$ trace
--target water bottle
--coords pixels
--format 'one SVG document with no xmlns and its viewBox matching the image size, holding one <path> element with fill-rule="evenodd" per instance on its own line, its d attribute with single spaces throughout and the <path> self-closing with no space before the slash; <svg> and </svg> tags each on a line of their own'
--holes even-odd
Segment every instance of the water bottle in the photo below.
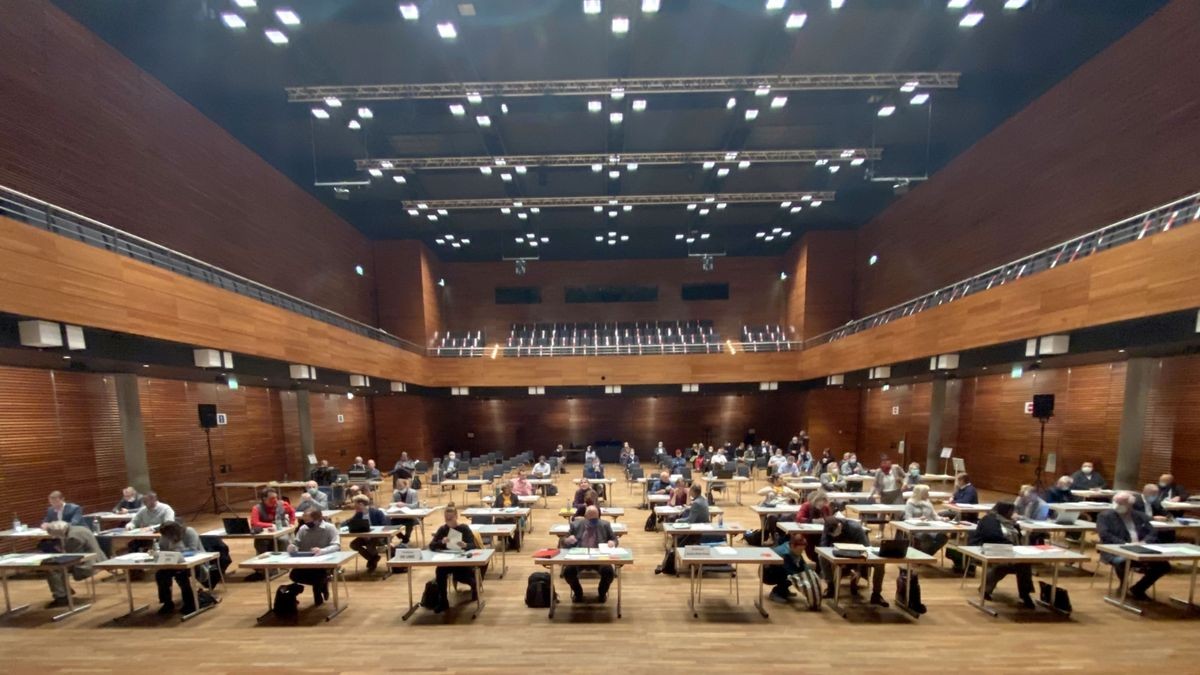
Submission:
<svg viewBox="0 0 1200 675">
<path fill-rule="evenodd" d="M 99 518 L 93 518 L 91 521 L 91 529 L 94 534 L 99 534 L 101 530 L 100 529 L 100 523 Z"/>
<path fill-rule="evenodd" d="M 18 515 L 14 511 L 12 522 L 12 528 L 13 532 L 18 532 L 22 531 L 23 527 Z"/>
<path fill-rule="evenodd" d="M 152 543 L 152 553 L 156 558 L 160 552 L 160 546 L 159 539 L 155 538 Z"/>
<path fill-rule="evenodd" d="M 719 527 L 723 528 L 724 526 L 723 513 L 718 515 L 718 523 Z"/>
</svg>

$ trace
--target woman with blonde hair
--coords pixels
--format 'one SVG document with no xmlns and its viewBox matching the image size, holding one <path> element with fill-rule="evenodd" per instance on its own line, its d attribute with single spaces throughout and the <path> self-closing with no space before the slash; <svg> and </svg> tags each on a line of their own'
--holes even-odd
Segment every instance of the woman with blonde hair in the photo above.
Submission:
<svg viewBox="0 0 1200 675">
<path fill-rule="evenodd" d="M 914 485 L 911 494 L 905 504 L 904 517 L 905 521 L 935 522 L 943 520 L 936 512 L 929 498 L 929 486 L 924 484 Z M 932 556 L 948 542 L 948 535 L 944 532 L 923 532 L 913 534 L 913 547 Z"/>
</svg>

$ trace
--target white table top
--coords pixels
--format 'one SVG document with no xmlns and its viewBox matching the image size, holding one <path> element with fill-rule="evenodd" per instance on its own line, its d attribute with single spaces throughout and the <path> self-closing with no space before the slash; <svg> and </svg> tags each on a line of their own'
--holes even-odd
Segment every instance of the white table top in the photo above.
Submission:
<svg viewBox="0 0 1200 675">
<path fill-rule="evenodd" d="M 1051 562 L 1056 563 L 1071 563 L 1088 561 L 1089 557 L 1078 552 L 1054 546 L 1014 546 L 1011 554 L 998 554 L 990 550 L 985 554 L 982 546 L 951 546 L 969 557 L 994 563 L 1025 563 L 1034 564 Z"/>
<path fill-rule="evenodd" d="M 756 564 L 763 565 L 778 564 L 782 562 L 782 557 L 770 548 L 766 547 L 697 546 L 681 548 L 677 551 L 680 563 L 684 565 L 709 564 Z"/>
<path fill-rule="evenodd" d="M 873 501 L 874 497 L 871 492 L 846 492 L 832 491 L 825 494 L 831 501 Z"/>
<path fill-rule="evenodd" d="M 397 517 L 401 516 L 422 519 L 441 509 L 445 508 L 444 506 L 426 507 L 422 508 L 404 507 L 397 507 L 392 503 L 385 511 L 385 515 L 392 517 Z"/>
<path fill-rule="evenodd" d="M 570 534 L 570 524 L 558 524 L 550 526 L 549 534 L 557 536 L 566 536 Z M 625 523 L 611 523 L 611 525 L 614 535 L 620 536 L 628 533 L 628 527 Z"/>
<path fill-rule="evenodd" d="M 239 564 L 239 567 L 244 567 L 250 569 L 274 569 L 311 568 L 330 568 L 339 567 L 358 555 L 356 551 L 336 551 L 331 553 L 315 556 L 292 556 L 285 552 L 273 553 L 264 553 Z"/>
<path fill-rule="evenodd" d="M 948 503 L 943 506 L 951 511 L 962 513 L 985 513 L 991 511 L 995 505 L 994 503 L 963 504 L 953 503 Z"/>
<path fill-rule="evenodd" d="M 513 517 L 523 517 L 529 515 L 531 509 L 524 507 L 508 507 L 500 508 L 478 507 L 471 507 L 461 511 L 462 514 L 469 517 L 474 516 Z"/>
<path fill-rule="evenodd" d="M 669 523 L 664 528 L 665 533 L 672 536 L 683 536 L 696 533 L 709 534 L 738 534 L 747 531 L 747 529 L 735 523 L 728 523 L 722 526 L 714 523 L 698 523 L 694 524 L 682 523 Z"/>
<path fill-rule="evenodd" d="M 793 504 L 780 504 L 773 506 L 752 505 L 750 508 L 754 513 L 761 515 L 777 515 L 794 514 L 799 511 L 801 505 Z"/>
<path fill-rule="evenodd" d="M 833 556 L 833 547 L 817 547 L 816 551 L 819 556 L 833 564 L 905 564 L 909 563 L 930 564 L 936 562 L 936 558 L 917 550 L 912 547 L 908 547 L 906 558 L 885 558 L 877 555 L 878 548 L 867 547 L 867 558 L 850 558 Z"/>
<path fill-rule="evenodd" d="M 289 535 L 296 530 L 296 526 L 290 526 L 285 530 L 275 530 L 277 529 L 265 530 L 257 533 L 237 534 L 227 534 L 225 528 L 219 528 L 199 533 L 201 536 L 212 536 L 224 538 L 239 539 L 253 538 L 258 539 L 274 539 Z"/>
<path fill-rule="evenodd" d="M 83 515 L 86 518 L 98 518 L 104 520 L 110 520 L 131 521 L 136 514 L 132 512 L 124 513 L 118 513 L 107 511 L 103 511 Z"/>
<path fill-rule="evenodd" d="M 1063 532 L 1078 531 L 1083 532 L 1096 530 L 1096 524 L 1090 521 L 1078 520 L 1074 523 L 1069 524 L 1059 523 L 1052 521 L 1037 521 L 1021 519 L 1017 521 L 1017 526 L 1019 530 L 1026 532 Z"/>
<path fill-rule="evenodd" d="M 501 524 L 468 524 L 471 530 L 485 536 L 498 535 L 510 536 L 515 533 L 517 525 L 513 523 L 503 523 Z"/>
<path fill-rule="evenodd" d="M 618 481 L 616 480 L 618 479 L 605 477 L 606 478 L 587 478 L 589 479 L 578 478 L 572 479 L 572 483 L 579 484 L 583 480 L 588 480 L 589 483 L 598 484 L 612 484 Z"/>
<path fill-rule="evenodd" d="M 576 548 L 560 549 L 558 554 L 550 558 L 534 558 L 535 563 L 541 565 L 593 565 L 600 564 L 623 565 L 634 563 L 632 551 L 626 548 L 618 547 L 615 551 L 608 549 L 588 549 Z"/>
<path fill-rule="evenodd" d="M 1071 490 L 1071 494 L 1082 499 L 1091 499 L 1097 497 L 1111 497 L 1115 495 L 1117 491 L 1107 489 L 1103 490 L 1095 489 L 1086 489 L 1082 490 Z"/>
<path fill-rule="evenodd" d="M 1165 501 L 1161 503 L 1164 509 L 1172 511 L 1181 511 L 1196 510 L 1200 511 L 1200 502 L 1186 501 L 1188 502 L 1174 501 Z"/>
<path fill-rule="evenodd" d="M 655 506 L 654 511 L 655 515 L 663 516 L 670 515 L 677 515 L 682 513 L 686 507 L 674 506 L 664 506 Z M 719 515 L 724 513 L 723 508 L 718 506 L 710 506 L 709 511 L 710 515 Z"/>
<path fill-rule="evenodd" d="M 797 533 L 808 534 L 819 534 L 823 533 L 824 525 L 819 523 L 799 523 L 792 521 L 780 521 L 775 524 L 778 529 L 787 534 Z"/>
<path fill-rule="evenodd" d="M 466 486 L 482 486 L 491 484 L 493 481 L 486 479 L 444 479 L 438 484 L 443 485 Z"/>
<path fill-rule="evenodd" d="M 400 526 L 388 525 L 386 526 L 371 526 L 370 532 L 349 532 L 345 526 L 339 528 L 339 537 L 390 537 L 401 530 Z"/>
<path fill-rule="evenodd" d="M 1069 502 L 1051 503 L 1048 505 L 1051 511 L 1057 511 L 1099 512 L 1110 509 L 1114 506 L 1109 502 L 1081 501 L 1077 502 Z"/>
<path fill-rule="evenodd" d="M 968 532 L 976 530 L 976 523 L 971 523 L 952 521 L 925 521 L 893 520 L 891 524 L 896 529 L 901 531 L 913 533 L 918 532 Z"/>
<path fill-rule="evenodd" d="M 11 553 L 0 556 L 0 567 L 11 569 L 56 569 L 64 567 L 70 567 L 92 561 L 96 556 L 92 553 L 81 554 L 84 557 L 66 563 L 50 564 L 42 565 L 43 561 L 65 554 L 59 553 Z"/>
<path fill-rule="evenodd" d="M 1155 529 L 1170 531 L 1184 529 L 1200 529 L 1200 519 L 1188 518 L 1179 518 L 1173 521 L 1163 521 L 1151 520 L 1151 526 Z"/>
<path fill-rule="evenodd" d="M 1140 544 L 1136 545 L 1157 551 L 1152 554 L 1130 551 L 1125 547 L 1130 545 L 1115 545 L 1103 544 L 1097 545 L 1097 552 L 1106 553 L 1136 561 L 1147 560 L 1200 560 L 1200 546 L 1183 543 L 1173 543 L 1171 544 Z"/>
<path fill-rule="evenodd" d="M 462 553 L 454 553 L 446 551 L 437 552 L 426 549 L 421 550 L 421 560 L 405 560 L 394 556 L 386 562 L 391 567 L 419 567 L 426 566 L 449 567 L 478 567 L 487 566 L 496 550 L 486 548 L 484 549 L 475 549 Z"/>
<path fill-rule="evenodd" d="M 887 504 L 877 504 L 875 503 L 861 504 L 850 503 L 845 506 L 846 511 L 853 511 L 860 514 L 883 515 L 902 515 L 905 511 L 905 505 Z"/>
<path fill-rule="evenodd" d="M 198 565 L 207 563 L 218 559 L 219 554 L 214 552 L 194 552 L 185 556 L 182 563 L 159 563 L 151 553 L 129 553 L 111 558 L 105 561 L 96 563 L 95 568 L 105 569 L 189 569 Z"/>
</svg>

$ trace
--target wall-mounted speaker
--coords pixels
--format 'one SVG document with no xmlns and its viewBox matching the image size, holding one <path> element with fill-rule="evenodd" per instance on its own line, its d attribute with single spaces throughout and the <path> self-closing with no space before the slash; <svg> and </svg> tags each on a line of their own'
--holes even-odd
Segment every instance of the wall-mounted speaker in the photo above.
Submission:
<svg viewBox="0 0 1200 675">
<path fill-rule="evenodd" d="M 1039 419 L 1047 419 L 1053 416 L 1055 398 L 1055 394 L 1037 394 L 1033 396 L 1033 405 L 1032 416 Z"/>
<path fill-rule="evenodd" d="M 218 426 L 218 421 L 217 406 L 214 404 L 198 404 L 198 414 L 200 426 L 206 429 Z"/>
</svg>

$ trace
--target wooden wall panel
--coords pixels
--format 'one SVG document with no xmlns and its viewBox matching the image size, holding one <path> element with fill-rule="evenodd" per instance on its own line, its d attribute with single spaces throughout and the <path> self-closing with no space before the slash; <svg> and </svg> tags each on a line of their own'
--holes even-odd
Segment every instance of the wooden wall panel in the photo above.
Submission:
<svg viewBox="0 0 1200 675">
<path fill-rule="evenodd" d="M 804 315 L 804 327 L 800 335 L 805 339 L 824 333 L 847 323 L 853 316 L 854 274 L 852 260 L 854 255 L 855 235 L 853 231 L 813 231 L 805 234 L 803 242 L 809 251 L 806 268 L 807 280 L 803 309 Z"/>
<path fill-rule="evenodd" d="M 931 383 L 923 383 L 891 385 L 886 392 L 880 386 L 863 389 L 861 421 L 858 449 L 858 456 L 861 461 L 872 467 L 878 466 L 880 460 L 885 454 L 895 463 L 924 462 L 927 444 L 931 391 Z M 901 441 L 904 445 L 902 453 Z"/>
<path fill-rule="evenodd" d="M 96 374 L 0 367 L 0 493 L 5 494 L 6 508 L 2 515 L 6 524 L 14 513 L 28 524 L 40 523 L 47 506 L 47 494 L 59 488 L 69 500 L 80 504 L 87 511 L 110 508 L 117 500 L 127 481 L 113 378 Z"/>
<path fill-rule="evenodd" d="M 1085 64 L 860 229 L 855 265 L 859 284 L 855 316 L 869 314 L 1077 235 L 1200 189 L 1200 165 L 1193 160 L 1200 152 L 1200 75 L 1190 38 L 1192 28 L 1200 22 L 1200 2 L 1176 0 Z M 876 266 L 866 265 L 871 253 L 880 255 Z"/>
<path fill-rule="evenodd" d="M 445 399 L 430 398 L 409 394 L 393 394 L 371 397 L 371 404 L 374 438 L 377 459 L 389 469 L 399 457 L 401 452 L 407 452 L 410 458 L 431 461 L 438 449 L 438 440 L 430 433 L 429 423 L 438 416 L 446 403 Z"/>
<path fill-rule="evenodd" d="M 372 427 L 371 405 L 366 396 L 349 399 L 344 395 L 311 393 L 309 399 L 314 448 L 318 459 L 326 459 L 333 465 L 345 470 L 357 455 L 365 459 L 376 458 Z M 382 470 L 391 466 L 381 466 Z M 337 420 L 340 414 L 342 421 Z"/>
<path fill-rule="evenodd" d="M 450 330 L 484 330 L 489 343 L 507 336 L 514 322 L 631 321 L 713 319 L 723 339 L 740 339 L 742 324 L 778 324 L 784 322 L 786 299 L 785 283 L 778 276 L 785 268 L 780 257 L 755 257 L 751 258 L 718 258 L 713 272 L 703 272 L 695 259 L 644 260 L 615 263 L 611 261 L 530 262 L 525 276 L 515 276 L 512 263 L 442 263 L 441 270 L 448 284 L 443 291 L 443 323 Z M 566 304 L 564 300 L 564 287 L 586 285 L 653 285 L 658 287 L 658 302 Z M 496 286 L 533 286 L 541 288 L 542 304 L 529 305 L 495 305 L 494 290 Z M 727 301 L 681 301 L 680 293 L 683 283 L 729 283 L 730 295 Z"/>
<path fill-rule="evenodd" d="M 824 448 L 828 448 L 839 458 L 843 452 L 857 448 L 860 430 L 859 418 L 862 392 L 856 388 L 827 388 L 810 390 L 805 394 L 804 417 L 802 428 L 810 435 L 810 448 L 818 455 Z"/>
<path fill-rule="evenodd" d="M 377 271 L 379 326 L 388 332 L 418 345 L 426 345 L 441 325 L 439 294 L 440 289 L 437 285 L 439 263 L 420 241 L 412 240 L 376 242 L 373 247 Z"/>
<path fill-rule="evenodd" d="M 1173 473 L 1180 484 L 1194 492 L 1200 491 L 1200 356 L 1183 356 L 1159 360 L 1156 365 L 1155 374 L 1148 397 L 1148 408 L 1139 483 L 1155 482 L 1162 473 Z"/>
<path fill-rule="evenodd" d="M 366 322 L 375 321 L 368 239 L 178 96 L 47 1 L 6 2 L 0 28 L 0 90 L 5 92 L 0 121 L 6 140 L 0 146 L 0 183 Z M 354 265 L 367 267 L 368 277 L 356 276 Z"/>
</svg>

